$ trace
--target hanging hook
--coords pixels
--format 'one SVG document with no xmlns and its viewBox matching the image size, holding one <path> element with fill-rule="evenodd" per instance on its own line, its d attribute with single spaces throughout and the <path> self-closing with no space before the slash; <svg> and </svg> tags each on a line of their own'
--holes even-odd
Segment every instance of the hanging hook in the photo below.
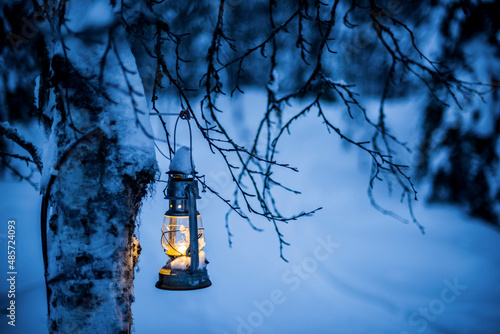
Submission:
<svg viewBox="0 0 500 334">
<path fill-rule="evenodd" d="M 184 109 L 186 110 L 182 110 L 179 114 L 179 117 L 182 119 L 190 120 L 191 117 L 188 109 Z"/>
</svg>

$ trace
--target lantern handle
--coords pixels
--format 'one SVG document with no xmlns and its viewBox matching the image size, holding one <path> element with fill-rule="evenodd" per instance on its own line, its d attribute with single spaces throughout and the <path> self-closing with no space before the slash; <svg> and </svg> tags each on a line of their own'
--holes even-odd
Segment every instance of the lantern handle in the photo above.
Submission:
<svg viewBox="0 0 500 334">
<path fill-rule="evenodd" d="M 194 167 L 192 149 L 193 149 L 192 138 L 192 131 L 191 127 L 190 122 L 191 117 L 188 109 L 185 109 L 180 112 L 176 120 L 174 128 L 174 143 L 173 152 L 175 156 L 176 150 L 176 140 L 177 128 L 179 120 L 180 119 L 185 119 L 187 122 L 188 127 L 189 131 L 189 140 L 190 160 L 192 172 L 193 177 L 194 177 L 196 172 Z"/>
</svg>

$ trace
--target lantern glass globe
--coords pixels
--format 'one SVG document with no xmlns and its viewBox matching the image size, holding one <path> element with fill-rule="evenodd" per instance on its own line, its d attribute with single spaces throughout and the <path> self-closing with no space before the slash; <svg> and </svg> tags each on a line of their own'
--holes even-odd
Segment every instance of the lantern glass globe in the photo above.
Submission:
<svg viewBox="0 0 500 334">
<path fill-rule="evenodd" d="M 162 229 L 162 237 L 161 242 L 166 254 L 172 256 L 187 256 L 187 252 L 189 248 L 190 239 L 189 224 L 189 216 L 179 216 L 165 215 L 164 217 Z M 205 247 L 205 241 L 201 216 L 200 214 L 197 215 L 198 237 L 198 248 L 200 252 Z"/>
</svg>

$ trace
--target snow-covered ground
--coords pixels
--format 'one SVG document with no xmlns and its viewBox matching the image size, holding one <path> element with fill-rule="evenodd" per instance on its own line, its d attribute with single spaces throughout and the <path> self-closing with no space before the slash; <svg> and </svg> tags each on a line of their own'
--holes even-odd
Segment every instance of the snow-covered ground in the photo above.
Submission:
<svg viewBox="0 0 500 334">
<path fill-rule="evenodd" d="M 488 225 L 471 219 L 454 207 L 425 205 L 423 199 L 415 205 L 415 213 L 427 231 L 423 236 L 413 224 L 403 224 L 374 210 L 370 205 L 366 192 L 369 176 L 368 160 L 354 149 L 346 149 L 335 134 L 329 135 L 313 113 L 292 127 L 292 136 L 284 138 L 277 159 L 299 168 L 300 173 L 283 171 L 275 175 L 303 193 L 298 196 L 277 192 L 277 200 L 286 213 L 323 207 L 316 215 L 280 227 L 290 245 L 283 250 L 289 264 L 279 258 L 278 241 L 272 226 L 263 220 L 254 223 L 265 232 L 256 232 L 245 222 L 231 214 L 230 228 L 233 235 L 233 247 L 229 249 L 224 217 L 228 209 L 223 202 L 204 192 L 198 206 L 204 222 L 209 275 L 214 285 L 204 290 L 177 292 L 158 290 L 153 286 L 166 259 L 160 243 L 160 230 L 166 205 L 162 192 L 163 183 L 144 203 L 139 231 L 142 250 L 135 282 L 134 331 L 139 334 L 158 333 L 348 333 L 390 333 L 399 334 L 428 333 L 499 333 L 500 323 L 500 233 Z M 3 181 L 0 194 L 0 242 L 3 254 L 0 258 L 3 278 L 0 282 L 1 333 L 46 333 L 44 289 L 39 220 L 40 197 L 29 185 Z M 198 172 L 206 175 L 206 180 L 224 195 L 230 196 L 233 187 L 221 161 L 210 154 L 202 140 L 195 134 L 193 156 Z M 10 218 L 17 221 L 16 328 L 7 327 L 6 307 L 7 303 L 7 222 Z M 249 92 L 233 105 L 244 108 L 243 119 L 227 117 L 226 122 L 243 141 L 264 108 L 261 94 Z M 404 139 L 415 139 L 418 123 L 410 108 L 402 102 L 391 107 L 389 116 Z M 383 184 L 378 184 L 377 198 L 390 208 L 405 215 L 405 206 L 399 203 L 399 192 L 388 198 Z M 167 170 L 168 162 L 158 155 L 162 172 Z M 180 145 L 187 145 L 187 135 L 180 135 L 177 141 Z M 341 112 L 332 108 L 332 114 Z M 425 184 L 419 187 L 425 193 Z"/>
</svg>

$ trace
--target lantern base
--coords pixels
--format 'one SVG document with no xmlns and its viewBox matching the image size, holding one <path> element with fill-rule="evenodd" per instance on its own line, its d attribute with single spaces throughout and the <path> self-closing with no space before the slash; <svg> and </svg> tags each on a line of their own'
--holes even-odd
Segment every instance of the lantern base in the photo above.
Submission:
<svg viewBox="0 0 500 334">
<path fill-rule="evenodd" d="M 187 271 L 183 270 L 173 270 L 164 266 L 159 272 L 159 279 L 155 286 L 160 289 L 169 290 L 192 290 L 205 288 L 211 286 L 211 282 L 208 275 L 206 268 L 200 269 L 191 274 Z"/>
</svg>

